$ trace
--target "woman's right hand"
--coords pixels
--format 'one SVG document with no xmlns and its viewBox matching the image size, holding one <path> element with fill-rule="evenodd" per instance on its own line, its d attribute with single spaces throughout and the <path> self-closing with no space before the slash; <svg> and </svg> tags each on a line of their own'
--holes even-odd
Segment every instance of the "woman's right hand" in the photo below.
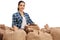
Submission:
<svg viewBox="0 0 60 40">
<path fill-rule="evenodd" d="M 14 32 L 15 31 L 19 29 L 18 27 L 14 25 L 13 28 Z"/>
</svg>

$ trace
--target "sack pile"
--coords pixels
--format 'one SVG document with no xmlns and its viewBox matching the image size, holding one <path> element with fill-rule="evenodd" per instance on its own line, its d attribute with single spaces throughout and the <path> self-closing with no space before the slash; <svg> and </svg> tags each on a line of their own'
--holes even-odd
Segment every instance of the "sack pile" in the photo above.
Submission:
<svg viewBox="0 0 60 40">
<path fill-rule="evenodd" d="M 45 28 L 40 29 L 38 25 L 34 24 L 29 25 L 25 26 L 25 28 L 24 29 L 20 29 L 15 26 L 14 27 L 10 27 L 3 25 L 5 24 L 0 24 L 0 40 L 60 40 L 60 27 L 53 28 L 49 28 L 49 26 L 47 24 L 43 27 Z"/>
</svg>

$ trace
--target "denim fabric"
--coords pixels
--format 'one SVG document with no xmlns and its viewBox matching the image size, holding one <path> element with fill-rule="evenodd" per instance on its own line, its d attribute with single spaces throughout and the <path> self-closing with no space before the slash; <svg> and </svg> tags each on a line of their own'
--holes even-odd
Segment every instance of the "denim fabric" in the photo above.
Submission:
<svg viewBox="0 0 60 40">
<path fill-rule="evenodd" d="M 12 28 L 14 24 L 16 26 L 19 28 L 21 28 L 23 18 L 22 17 L 20 13 L 18 12 L 17 12 L 13 14 L 12 19 Z M 24 13 L 24 16 L 26 19 L 27 24 L 33 24 L 33 21 L 32 21 L 27 13 Z"/>
</svg>

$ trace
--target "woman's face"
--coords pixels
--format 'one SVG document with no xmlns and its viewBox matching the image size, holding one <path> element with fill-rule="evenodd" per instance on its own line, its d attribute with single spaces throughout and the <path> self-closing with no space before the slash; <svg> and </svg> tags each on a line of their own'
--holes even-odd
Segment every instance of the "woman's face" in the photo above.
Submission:
<svg viewBox="0 0 60 40">
<path fill-rule="evenodd" d="M 21 2 L 20 5 L 18 5 L 19 10 L 22 11 L 23 11 L 25 7 L 25 3 Z"/>
</svg>

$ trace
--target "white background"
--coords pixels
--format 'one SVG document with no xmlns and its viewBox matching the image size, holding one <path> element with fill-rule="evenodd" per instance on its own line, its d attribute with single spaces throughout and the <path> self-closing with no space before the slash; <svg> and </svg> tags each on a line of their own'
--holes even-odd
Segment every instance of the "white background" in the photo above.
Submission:
<svg viewBox="0 0 60 40">
<path fill-rule="evenodd" d="M 60 28 L 60 0 L 23 0 L 26 2 L 26 6 L 24 11 L 28 13 L 29 14 L 31 19 L 37 24 L 38 24 L 41 29 L 45 24 L 49 24 L 50 27 L 58 27 L 59 26 Z M 12 14 L 16 12 L 17 12 L 17 5 L 19 0 L 0 0 L 0 24 L 4 24 L 10 27 L 11 27 L 12 23 Z"/>
</svg>

